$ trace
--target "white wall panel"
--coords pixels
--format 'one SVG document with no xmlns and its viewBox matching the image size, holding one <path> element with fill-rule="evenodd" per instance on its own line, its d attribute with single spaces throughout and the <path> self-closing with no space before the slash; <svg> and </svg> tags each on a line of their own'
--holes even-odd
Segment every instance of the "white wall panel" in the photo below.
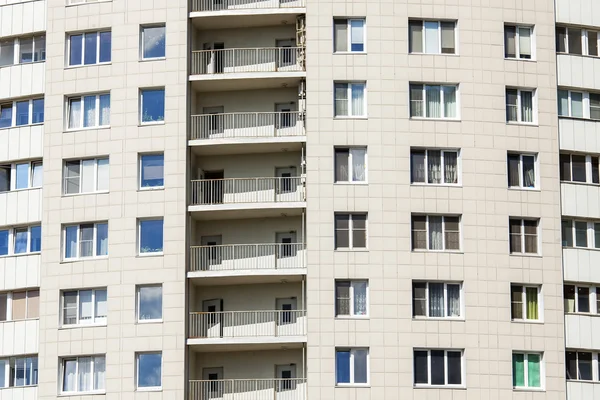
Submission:
<svg viewBox="0 0 600 400">
<path fill-rule="evenodd" d="M 14 388 L 9 388 L 0 390 L 0 400 L 33 400 L 37 399 L 38 395 L 38 389 L 36 385 L 32 387 Z"/>
<path fill-rule="evenodd" d="M 29 320 L 10 322 L 4 322 L 0 323 L 0 357 L 24 354 L 38 354 L 39 332 L 39 319 L 33 319 Z"/>
<path fill-rule="evenodd" d="M 600 383 L 596 382 L 571 382 L 567 381 L 567 400 L 591 400 L 600 399 Z"/>
<path fill-rule="evenodd" d="M 587 349 L 600 350 L 600 336 L 596 334 L 600 328 L 600 316 L 566 314 L 565 316 L 566 336 L 566 348 L 581 349 Z"/>
<path fill-rule="evenodd" d="M 11 36 L 24 35 L 35 32 L 44 32 L 46 29 L 46 0 L 0 0 L 0 37 L 5 36 Z"/>
<path fill-rule="evenodd" d="M 589 153 L 600 153 L 600 123 L 593 121 L 560 118 L 559 121 L 559 132 L 560 150 L 577 151 Z"/>
<path fill-rule="evenodd" d="M 600 218 L 600 186 L 594 185 L 571 183 L 561 183 L 561 201 L 562 215 L 568 216 L 590 218 Z"/>
<path fill-rule="evenodd" d="M 564 281 L 578 282 L 600 283 L 600 250 L 579 249 L 573 248 L 563 249 L 563 261 Z"/>
<path fill-rule="evenodd" d="M 556 19 L 557 23 L 573 24 L 591 26 L 600 26 L 600 3 L 596 0 L 556 0 Z"/>
<path fill-rule="evenodd" d="M 0 129 L 0 162 L 38 158 L 43 158 L 43 139 L 44 125 L 36 125 L 14 128 L 4 129 Z"/>
<path fill-rule="evenodd" d="M 35 254 L 33 255 L 16 256 L 0 257 L 0 289 L 1 291 L 30 287 L 40 287 L 40 276 L 41 254 Z"/>
<path fill-rule="evenodd" d="M 0 68 L 0 99 L 14 98 L 39 94 L 43 94 L 45 90 L 45 62 L 39 62 L 37 63 L 23 64 L 4 67 Z"/>
<path fill-rule="evenodd" d="M 31 189 L 6 192 L 0 193 L 0 226 L 26 224 L 41 221 L 42 214 L 42 188 Z"/>
<path fill-rule="evenodd" d="M 600 58 L 596 57 L 586 57 L 574 55 L 562 54 L 557 55 L 558 81 L 558 86 L 565 86 L 579 88 L 600 90 Z"/>
</svg>

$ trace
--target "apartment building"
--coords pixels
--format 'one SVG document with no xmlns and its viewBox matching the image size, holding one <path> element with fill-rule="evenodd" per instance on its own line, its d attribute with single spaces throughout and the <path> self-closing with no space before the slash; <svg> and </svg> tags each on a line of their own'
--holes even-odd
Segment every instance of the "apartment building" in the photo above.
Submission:
<svg viewBox="0 0 600 400">
<path fill-rule="evenodd" d="M 425 399 L 600 399 L 600 342 L 594 338 L 600 314 L 600 275 L 595 271 L 600 240 L 600 111 L 599 10 L 592 0 L 517 2 L 249 0 L 0 0 L 0 369 L 0 394 L 4 400 L 96 395 L 145 399 L 186 398 L 190 400 Z"/>
</svg>

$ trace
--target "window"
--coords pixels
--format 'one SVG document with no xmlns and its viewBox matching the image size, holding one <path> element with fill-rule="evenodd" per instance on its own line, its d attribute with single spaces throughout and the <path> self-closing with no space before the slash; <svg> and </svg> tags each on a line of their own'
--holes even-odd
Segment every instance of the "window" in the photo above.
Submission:
<svg viewBox="0 0 600 400">
<path fill-rule="evenodd" d="M 88 223 L 77 225 L 68 225 L 64 227 L 64 260 L 94 257 L 104 256 L 108 255 L 108 224 L 105 222 L 97 223 Z"/>
<path fill-rule="evenodd" d="M 436 349 L 424 350 L 414 350 L 414 386 L 441 386 L 462 385 L 462 380 L 463 368 L 462 364 L 463 350 L 448 350 Z"/>
<path fill-rule="evenodd" d="M 145 154 L 140 156 L 140 189 L 144 189 L 164 187 L 164 154 Z"/>
<path fill-rule="evenodd" d="M 543 309 L 540 307 L 541 293 L 541 288 L 538 286 L 530 286 L 515 284 L 511 284 L 511 320 L 532 320 L 537 321 L 541 320 L 540 311 Z"/>
<path fill-rule="evenodd" d="M 17 291 L 0 293 L 0 321 L 14 321 L 39 318 L 39 289 L 31 289 L 27 290 L 21 290 Z"/>
<path fill-rule="evenodd" d="M 367 229 L 366 231 L 367 214 L 361 214 L 356 213 L 352 214 L 335 214 L 335 248 L 338 249 L 367 248 Z"/>
<path fill-rule="evenodd" d="M 538 228 L 539 220 L 515 219 L 509 219 L 510 253 L 513 254 L 519 253 L 526 254 L 538 254 Z"/>
<path fill-rule="evenodd" d="M 560 173 L 561 181 L 566 182 L 577 182 L 599 184 L 600 182 L 600 177 L 599 168 L 600 164 L 598 156 L 574 154 L 560 154 Z"/>
<path fill-rule="evenodd" d="M 422 215 L 412 215 L 412 246 L 413 250 L 435 250 L 439 251 L 448 250 L 460 250 L 460 216 Z"/>
<path fill-rule="evenodd" d="M 507 155 L 508 177 L 508 188 L 518 188 L 522 189 L 531 188 L 536 188 L 537 177 L 536 170 L 537 155 L 531 154 L 520 154 L 510 153 Z"/>
<path fill-rule="evenodd" d="M 411 149 L 411 183 L 434 184 L 459 184 L 459 150 L 421 149 Z"/>
<path fill-rule="evenodd" d="M 456 54 L 456 21 L 435 21 L 409 20 L 409 53 L 442 54 Z"/>
<path fill-rule="evenodd" d="M 600 287 L 565 284 L 564 287 L 564 309 L 565 313 L 583 313 L 600 314 Z"/>
<path fill-rule="evenodd" d="M 32 355 L 28 356 L 20 356 L 0 359 L 0 388 L 34 386 L 38 384 L 38 359 L 37 355 Z"/>
<path fill-rule="evenodd" d="M 107 288 L 94 289 L 62 291 L 62 326 L 78 325 L 99 324 L 105 325 L 107 321 Z"/>
<path fill-rule="evenodd" d="M 366 117 L 366 82 L 358 83 L 335 83 L 334 87 L 335 102 L 334 117 Z"/>
<path fill-rule="evenodd" d="M 142 255 L 146 254 L 163 253 L 163 230 L 164 220 L 162 219 L 144 219 L 139 221 L 139 254 Z"/>
<path fill-rule="evenodd" d="M 363 317 L 368 315 L 368 282 L 360 280 L 353 281 L 341 280 L 335 281 L 336 310 L 336 316 L 344 316 Z"/>
<path fill-rule="evenodd" d="M 98 32 L 88 32 L 68 35 L 68 66 L 92 65 L 111 62 L 111 42 L 112 40 L 110 31 L 102 31 Z"/>
<path fill-rule="evenodd" d="M 165 25 L 158 25 L 156 26 L 141 26 L 141 58 L 144 60 L 160 58 L 165 58 L 166 42 L 166 29 Z"/>
<path fill-rule="evenodd" d="M 145 390 L 160 389 L 162 385 L 162 353 L 158 352 L 151 352 L 147 353 L 139 353 L 136 355 L 137 367 L 137 373 L 136 386 L 138 390 Z"/>
<path fill-rule="evenodd" d="M 369 353 L 368 349 L 362 348 L 357 348 L 353 349 L 336 349 L 336 385 L 355 385 L 368 384 L 369 368 Z"/>
<path fill-rule="evenodd" d="M 164 122 L 165 108 L 165 91 L 164 87 L 159 89 L 142 89 L 140 92 L 140 109 L 141 111 L 140 120 L 142 124 L 147 124 Z"/>
<path fill-rule="evenodd" d="M 365 52 L 365 18 L 340 19 L 336 18 L 334 20 L 334 52 L 338 53 L 343 52 Z"/>
<path fill-rule="evenodd" d="M 106 363 L 105 356 L 86 356 L 63 358 L 61 364 L 61 374 L 62 378 L 61 393 L 67 394 L 74 393 L 105 392 L 105 379 Z"/>
<path fill-rule="evenodd" d="M 46 40 L 45 35 L 38 35 L 36 36 L 22 37 L 0 40 L 0 67 L 5 66 L 45 61 L 46 55 Z"/>
<path fill-rule="evenodd" d="M 599 32 L 597 31 L 572 27 L 556 27 L 556 48 L 558 53 L 565 53 L 579 55 L 598 56 L 598 46 Z"/>
<path fill-rule="evenodd" d="M 528 59 L 533 59 L 533 27 L 526 26 L 504 25 L 505 47 L 505 58 Z"/>
<path fill-rule="evenodd" d="M 5 103 L 0 103 L 0 128 L 8 128 L 44 123 L 44 98 L 40 99 L 36 99 L 12 101 Z"/>
<path fill-rule="evenodd" d="M 512 358 L 513 384 L 513 388 L 542 388 L 542 355 L 539 353 L 513 353 Z"/>
<path fill-rule="evenodd" d="M 535 90 L 530 90 L 507 88 L 506 91 L 506 114 L 507 122 L 531 123 L 535 123 L 537 117 L 536 113 L 535 94 Z"/>
<path fill-rule="evenodd" d="M 458 85 L 438 85 L 416 84 L 410 84 L 410 118 L 458 119 L 458 108 L 457 101 Z"/>
<path fill-rule="evenodd" d="M 41 228 L 39 224 L 31 226 L 7 228 L 0 228 L 0 256 L 18 255 L 23 254 L 39 253 L 41 250 Z"/>
<path fill-rule="evenodd" d="M 562 243 L 563 247 L 597 248 L 600 248 L 600 221 L 588 221 L 566 220 L 562 220 L 561 228 L 562 232 Z"/>
<path fill-rule="evenodd" d="M 65 161 L 64 168 L 64 177 L 63 190 L 65 195 L 108 191 L 109 187 L 109 158 L 97 158 L 95 159 L 89 159 Z"/>
<path fill-rule="evenodd" d="M 596 372 L 592 365 L 592 360 L 598 360 L 598 353 L 591 353 L 593 352 L 567 350 L 566 355 L 566 376 L 567 380 L 598 381 L 598 372 Z"/>
<path fill-rule="evenodd" d="M 72 97 L 68 99 L 68 121 L 67 125 L 69 130 L 88 128 L 97 128 L 110 126 L 110 94 L 106 93 L 107 94 L 89 95 L 78 97 Z"/>
<path fill-rule="evenodd" d="M 162 320 L 162 285 L 146 285 L 137 287 L 137 310 L 138 322 L 154 322 Z"/>
<path fill-rule="evenodd" d="M 587 92 L 558 89 L 558 113 L 560 117 L 583 118 L 585 119 L 600 120 L 600 93 Z"/>
<path fill-rule="evenodd" d="M 413 298 L 413 317 L 444 318 L 457 318 L 462 317 L 462 304 L 461 299 L 462 285 L 458 283 L 430 282 L 413 282 L 412 286 Z"/>
<path fill-rule="evenodd" d="M 366 148 L 335 148 L 335 182 L 366 182 L 367 178 L 367 152 Z"/>
<path fill-rule="evenodd" d="M 38 188 L 42 186 L 43 176 L 43 169 L 41 161 L 28 161 L 11 164 L 0 164 L 0 192 L 19 190 L 25 189 Z"/>
</svg>

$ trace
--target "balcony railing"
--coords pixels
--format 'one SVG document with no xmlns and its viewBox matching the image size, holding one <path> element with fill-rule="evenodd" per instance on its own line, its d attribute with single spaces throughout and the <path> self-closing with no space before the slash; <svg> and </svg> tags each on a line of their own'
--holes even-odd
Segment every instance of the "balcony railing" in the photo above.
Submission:
<svg viewBox="0 0 600 400">
<path fill-rule="evenodd" d="M 189 392 L 190 396 L 189 400 L 212 400 L 216 399 L 221 400 L 306 400 L 306 378 L 291 378 L 289 379 L 230 379 L 208 380 L 191 380 L 189 383 Z"/>
<path fill-rule="evenodd" d="M 290 8 L 305 7 L 305 0 L 192 0 L 192 12 L 222 11 L 227 10 L 252 9 L 286 8 Z"/>
<path fill-rule="evenodd" d="M 272 48 L 243 48 L 225 49 L 192 51 L 192 75 L 218 74 L 237 73 L 260 72 L 281 72 L 304 71 L 304 66 L 302 61 L 304 49 L 299 47 L 276 47 Z"/>
<path fill-rule="evenodd" d="M 229 338 L 252 337 L 274 337 L 301 336 L 306 335 L 305 326 L 306 310 L 280 310 L 276 311 L 237 311 L 215 312 L 191 312 L 189 321 L 190 331 L 189 338 Z"/>
<path fill-rule="evenodd" d="M 290 112 L 260 112 L 230 113 L 195 115 L 191 116 L 191 140 L 204 139 L 254 138 L 265 138 L 299 136 L 304 136 L 304 128 L 303 113 L 296 111 Z"/>
<path fill-rule="evenodd" d="M 251 270 L 287 269 L 305 268 L 305 245 L 300 243 L 280 243 L 276 244 L 246 244 L 203 246 L 192 246 L 190 249 L 190 271 L 228 271 Z"/>
<path fill-rule="evenodd" d="M 298 202 L 305 201 L 303 182 L 302 177 L 270 177 L 266 178 L 239 178 L 196 180 L 191 181 L 191 205 L 214 205 L 244 203 L 285 202 Z"/>
</svg>

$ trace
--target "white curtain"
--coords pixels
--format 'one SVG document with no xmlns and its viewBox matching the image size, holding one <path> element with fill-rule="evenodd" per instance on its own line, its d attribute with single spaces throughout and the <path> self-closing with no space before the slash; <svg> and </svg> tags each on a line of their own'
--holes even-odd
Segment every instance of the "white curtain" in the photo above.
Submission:
<svg viewBox="0 0 600 400">
<path fill-rule="evenodd" d="M 84 99 L 84 120 L 83 127 L 91 127 L 96 126 L 96 96 L 85 96 Z"/>
<path fill-rule="evenodd" d="M 92 321 L 93 308 L 92 299 L 92 290 L 87 290 L 85 291 L 79 291 L 79 318 L 81 323 L 91 323 Z"/>
<path fill-rule="evenodd" d="M 523 156 L 523 181 L 525 187 L 535 187 L 535 158 L 532 156 Z"/>
<path fill-rule="evenodd" d="M 366 181 L 366 151 L 363 149 L 351 149 L 352 161 L 352 173 L 353 171 L 352 181 Z"/>
<path fill-rule="evenodd" d="M 438 184 L 442 182 L 441 159 L 441 151 L 437 150 L 438 151 L 433 150 L 427 152 L 428 166 L 428 182 L 431 183 Z"/>
<path fill-rule="evenodd" d="M 448 312 L 448 316 L 453 317 L 460 317 L 460 286 L 455 284 L 447 284 L 447 300 L 448 304 L 447 308 Z"/>
<path fill-rule="evenodd" d="M 65 360 L 64 363 L 63 389 L 61 390 L 64 392 L 73 392 L 77 390 L 76 381 L 77 360 Z"/>
<path fill-rule="evenodd" d="M 81 99 L 71 99 L 69 107 L 69 128 L 81 128 Z"/>
<path fill-rule="evenodd" d="M 434 216 L 429 216 L 429 250 L 443 250 L 442 222 L 442 217 Z"/>
<path fill-rule="evenodd" d="M 354 315 L 367 315 L 367 282 L 353 282 L 354 298 Z"/>
<path fill-rule="evenodd" d="M 424 22 L 425 38 L 425 53 L 436 54 L 440 52 L 438 22 L 426 21 Z"/>
<path fill-rule="evenodd" d="M 96 161 L 93 159 L 82 160 L 81 182 L 82 180 L 81 192 L 86 193 L 95 192 L 95 165 Z"/>
<path fill-rule="evenodd" d="M 65 258 L 73 258 L 77 257 L 77 253 L 78 237 L 77 238 L 78 231 L 77 226 L 70 226 L 66 228 L 65 236 L 66 236 L 65 242 L 66 240 L 65 249 Z"/>
<path fill-rule="evenodd" d="M 352 116 L 365 116 L 364 107 L 364 90 L 365 88 L 363 84 L 353 84 L 351 92 L 352 97 L 351 101 L 352 107 Z"/>
<path fill-rule="evenodd" d="M 425 182 L 425 151 L 411 151 L 411 164 L 412 182 Z"/>
<path fill-rule="evenodd" d="M 533 122 L 533 92 L 525 91 L 521 91 L 521 114 L 522 122 Z"/>
<path fill-rule="evenodd" d="M 105 357 L 94 357 L 94 385 L 93 390 L 105 390 Z"/>
<path fill-rule="evenodd" d="M 444 317 L 444 284 L 440 283 L 429 283 L 429 317 Z"/>
<path fill-rule="evenodd" d="M 426 86 L 426 117 L 433 118 L 440 118 L 441 116 L 440 104 L 441 100 L 440 86 Z"/>
<path fill-rule="evenodd" d="M 92 357 L 82 357 L 78 359 L 78 391 L 92 391 Z"/>
<path fill-rule="evenodd" d="M 106 126 L 110 125 L 110 96 L 111 95 L 108 94 L 99 96 L 99 108 L 100 112 L 99 125 L 102 126 Z"/>
<path fill-rule="evenodd" d="M 457 115 L 456 110 L 457 109 L 456 104 L 456 86 L 443 86 L 444 104 L 444 118 L 456 118 Z"/>
<path fill-rule="evenodd" d="M 458 172 L 457 169 L 457 152 L 444 152 L 444 179 L 445 183 L 457 183 Z"/>
</svg>

